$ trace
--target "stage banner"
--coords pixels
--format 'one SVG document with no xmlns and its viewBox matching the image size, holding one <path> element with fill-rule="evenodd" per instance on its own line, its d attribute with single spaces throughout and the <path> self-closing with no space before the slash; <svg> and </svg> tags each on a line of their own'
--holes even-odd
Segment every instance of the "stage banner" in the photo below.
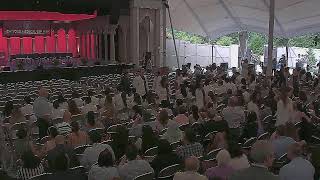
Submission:
<svg viewBox="0 0 320 180">
<path fill-rule="evenodd" d="M 50 36 L 51 32 L 51 23 L 48 21 L 4 21 L 3 24 L 3 36 L 6 37 L 26 37 L 45 36 Z"/>
</svg>

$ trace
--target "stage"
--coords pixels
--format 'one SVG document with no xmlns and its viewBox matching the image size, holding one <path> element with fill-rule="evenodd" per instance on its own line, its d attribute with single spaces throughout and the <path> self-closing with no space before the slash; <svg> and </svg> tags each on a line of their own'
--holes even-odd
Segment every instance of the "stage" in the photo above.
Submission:
<svg viewBox="0 0 320 180">
<path fill-rule="evenodd" d="M 118 65 L 114 64 L 108 65 L 102 65 L 88 66 L 70 67 L 60 68 L 44 69 L 40 69 L 29 71 L 18 71 L 12 72 L 8 71 L 4 71 L 0 73 L 0 83 L 4 84 L 9 83 L 15 82 L 36 81 L 42 80 L 61 79 L 66 79 L 76 81 L 80 79 L 81 77 L 94 76 L 112 74 L 121 74 L 125 70 L 132 69 L 134 66 L 134 64 L 122 64 Z"/>
</svg>

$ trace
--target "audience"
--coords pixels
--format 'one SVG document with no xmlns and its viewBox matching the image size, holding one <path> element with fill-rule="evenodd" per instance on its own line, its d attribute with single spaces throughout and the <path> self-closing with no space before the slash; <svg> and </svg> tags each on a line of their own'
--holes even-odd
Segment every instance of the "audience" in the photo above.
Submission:
<svg viewBox="0 0 320 180">
<path fill-rule="evenodd" d="M 290 145 L 287 156 L 287 158 L 291 160 L 292 161 L 288 164 L 282 167 L 280 170 L 279 176 L 281 180 L 312 180 L 314 179 L 315 169 L 311 163 L 303 157 L 303 151 L 301 146 L 299 143 L 295 143 L 291 145 Z"/>
<path fill-rule="evenodd" d="M 71 132 L 68 136 L 68 144 L 72 146 L 72 147 L 76 147 L 81 145 L 85 145 L 88 144 L 88 137 L 86 132 L 80 130 L 79 123 L 75 121 L 74 120 L 71 124 L 72 134 Z"/>
<path fill-rule="evenodd" d="M 108 179 L 112 179 L 118 177 L 120 177 L 118 171 L 119 170 L 115 167 L 114 166 L 114 161 L 111 152 L 106 149 L 100 153 L 97 164 L 93 165 L 89 172 L 88 176 L 88 180 L 95 180 Z"/>
<path fill-rule="evenodd" d="M 158 153 L 151 163 L 151 165 L 155 172 L 155 176 L 157 177 L 160 171 L 165 168 L 171 165 L 178 164 L 182 164 L 182 161 L 180 157 L 175 153 L 174 153 L 172 148 L 167 140 L 160 140 L 159 142 L 158 149 Z"/>
<path fill-rule="evenodd" d="M 98 161 L 99 155 L 101 152 L 107 149 L 109 150 L 112 155 L 112 159 L 115 160 L 115 155 L 113 150 L 110 145 L 101 143 L 101 138 L 102 140 L 101 134 L 100 134 L 96 131 L 92 131 L 89 133 L 89 137 L 92 144 L 92 147 L 90 147 L 86 148 L 81 159 L 81 165 L 87 169 L 90 169 L 92 165 L 93 165 Z"/>
<path fill-rule="evenodd" d="M 279 180 L 279 178 L 268 171 L 268 168 L 272 166 L 274 158 L 273 155 L 273 148 L 271 144 L 267 141 L 260 140 L 253 144 L 253 145 L 251 149 L 250 155 L 253 162 L 252 166 L 248 168 L 237 171 L 230 176 L 229 180 L 256 180 L 257 178 L 260 180 Z"/>
<path fill-rule="evenodd" d="M 230 155 L 228 151 L 223 149 L 224 150 L 219 151 L 218 155 L 217 153 L 216 159 L 218 164 L 216 167 L 210 168 L 206 170 L 205 174 L 210 180 L 214 178 L 219 178 L 222 180 L 227 180 L 230 175 L 234 172 L 233 168 L 229 165 L 229 163 L 231 159 Z"/>
<path fill-rule="evenodd" d="M 153 88 L 149 76 L 142 77 L 142 73 L 137 73 L 135 78 L 125 72 L 124 81 L 117 88 L 115 83 L 106 86 L 104 82 L 96 82 L 89 79 L 71 83 L 72 88 L 67 88 L 63 85 L 61 89 L 53 88 L 50 83 L 39 83 L 50 90 L 40 87 L 39 96 L 32 104 L 33 90 L 25 99 L 25 104 L 22 108 L 10 101 L 6 102 L 3 112 L 3 125 L 0 129 L 0 166 L 11 176 L 21 179 L 30 179 L 32 176 L 47 172 L 53 173 L 43 179 L 86 179 L 87 172 L 89 180 L 102 179 L 132 179 L 146 173 L 153 173 L 157 179 L 161 170 L 169 166 L 182 163 L 185 159 L 185 172 L 174 174 L 174 179 L 204 179 L 237 180 L 252 179 L 271 180 L 281 179 L 285 180 L 318 179 L 317 150 L 315 144 L 319 144 L 316 136 L 320 133 L 316 126 L 320 121 L 318 110 L 319 96 L 315 89 L 319 84 L 318 80 L 313 80 L 312 73 L 295 70 L 294 75 L 290 75 L 287 70 L 282 70 L 271 77 L 271 81 L 262 74 L 256 74 L 250 69 L 244 70 L 245 75 L 235 72 L 229 77 L 221 67 L 207 67 L 205 74 L 197 64 L 194 74 L 188 64 L 174 76 L 157 76 Z M 247 142 L 245 149 L 241 148 L 246 140 L 252 137 L 257 137 L 265 132 L 272 134 L 271 138 L 262 137 L 268 141 L 254 140 L 253 145 Z M 216 157 L 218 164 L 207 166 L 206 154 L 213 150 L 218 153 Z M 156 157 L 146 155 L 146 151 L 153 147 L 157 147 Z M 23 128 L 11 125 L 26 121 Z M 283 162 L 286 157 L 291 161 L 287 165 Z M 39 157 L 48 160 L 41 163 Z M 40 128 L 38 138 L 36 125 Z M 171 95 L 176 95 L 177 100 L 172 99 Z M 7 178 L 5 174 L 0 173 L 1 177 Z M 49 91 L 53 94 L 49 101 Z M 79 96 L 87 93 L 88 97 Z M 132 79 L 136 79 L 133 87 Z M 206 177 L 199 174 L 205 172 Z M 280 175 L 275 177 L 272 173 Z M 21 161 L 23 166 L 18 166 Z M 85 166 L 73 168 L 80 165 Z"/>
<path fill-rule="evenodd" d="M 47 156 L 46 158 L 48 161 L 49 168 L 54 169 L 54 163 L 56 158 L 61 154 L 66 154 L 68 157 L 69 164 L 67 164 L 71 167 L 75 167 L 79 165 L 78 159 L 77 158 L 72 148 L 67 145 L 66 142 L 65 137 L 61 135 L 59 135 L 55 137 L 55 147 L 47 152 Z"/>
<path fill-rule="evenodd" d="M 203 146 L 199 143 L 196 140 L 196 135 L 194 131 L 191 128 L 187 128 L 184 132 L 183 143 L 183 145 L 179 147 L 178 147 L 176 151 L 179 156 L 184 159 L 189 157 L 192 156 L 200 157 L 203 156 Z"/>
<path fill-rule="evenodd" d="M 176 123 L 171 123 L 168 127 L 167 131 L 165 132 L 161 138 L 164 139 L 165 139 L 170 143 L 179 142 L 181 141 L 183 137 L 183 133 L 179 128 L 178 124 Z"/>
<path fill-rule="evenodd" d="M 185 172 L 177 172 L 174 176 L 173 180 L 206 180 L 208 179 L 204 176 L 199 174 L 198 171 L 200 167 L 200 162 L 197 157 L 191 156 L 192 157 L 188 157 L 185 161 Z"/>
<path fill-rule="evenodd" d="M 142 159 L 138 156 L 138 149 L 134 146 L 136 145 L 128 145 L 125 156 L 122 157 L 119 166 L 119 173 L 122 180 L 131 180 L 140 175 L 151 172 L 155 172 L 154 171 L 148 162 L 144 160 L 140 160 Z"/>
<path fill-rule="evenodd" d="M 237 143 L 233 142 L 232 144 L 231 142 L 228 149 L 230 153 L 231 159 L 229 163 L 230 166 L 235 170 L 239 170 L 244 169 L 250 167 L 250 165 L 249 161 L 247 157 L 242 151 L 242 149 Z"/>
<path fill-rule="evenodd" d="M 287 137 L 286 134 L 286 127 L 284 125 L 277 127 L 275 138 L 272 142 L 273 148 L 274 146 L 275 153 L 275 157 L 278 158 L 279 158 L 286 153 L 287 153 L 289 146 L 295 143 L 295 140 L 290 137 Z"/>
<path fill-rule="evenodd" d="M 44 168 L 41 163 L 41 160 L 30 151 L 25 151 L 22 156 L 21 160 L 23 165 L 22 166 L 17 172 L 17 179 L 23 180 L 27 180 L 32 178 L 33 177 L 41 174 L 44 173 Z"/>
</svg>

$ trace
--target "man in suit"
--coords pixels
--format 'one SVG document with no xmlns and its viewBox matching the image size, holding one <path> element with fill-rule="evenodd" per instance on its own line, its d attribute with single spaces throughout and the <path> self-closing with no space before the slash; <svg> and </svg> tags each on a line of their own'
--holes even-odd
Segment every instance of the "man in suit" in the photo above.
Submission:
<svg viewBox="0 0 320 180">
<path fill-rule="evenodd" d="M 280 180 L 279 178 L 268 171 L 268 168 L 272 166 L 274 158 L 273 154 L 273 150 L 272 146 L 268 141 L 260 140 L 255 143 L 252 147 L 251 152 L 250 154 L 253 161 L 254 162 L 251 167 L 238 171 L 232 175 L 229 179 L 230 180 L 258 180 L 256 179 L 263 180 Z"/>
</svg>

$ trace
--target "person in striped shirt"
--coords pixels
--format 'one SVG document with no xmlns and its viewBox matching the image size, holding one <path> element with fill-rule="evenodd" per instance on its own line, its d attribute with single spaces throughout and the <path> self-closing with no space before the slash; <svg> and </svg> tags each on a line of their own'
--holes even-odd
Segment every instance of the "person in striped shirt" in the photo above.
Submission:
<svg viewBox="0 0 320 180">
<path fill-rule="evenodd" d="M 32 178 L 33 177 L 44 173 L 44 167 L 42 166 L 40 158 L 34 155 L 32 151 L 26 151 L 22 156 L 21 160 L 23 165 L 22 166 L 17 172 L 17 179 L 23 180 L 27 180 Z"/>
</svg>

